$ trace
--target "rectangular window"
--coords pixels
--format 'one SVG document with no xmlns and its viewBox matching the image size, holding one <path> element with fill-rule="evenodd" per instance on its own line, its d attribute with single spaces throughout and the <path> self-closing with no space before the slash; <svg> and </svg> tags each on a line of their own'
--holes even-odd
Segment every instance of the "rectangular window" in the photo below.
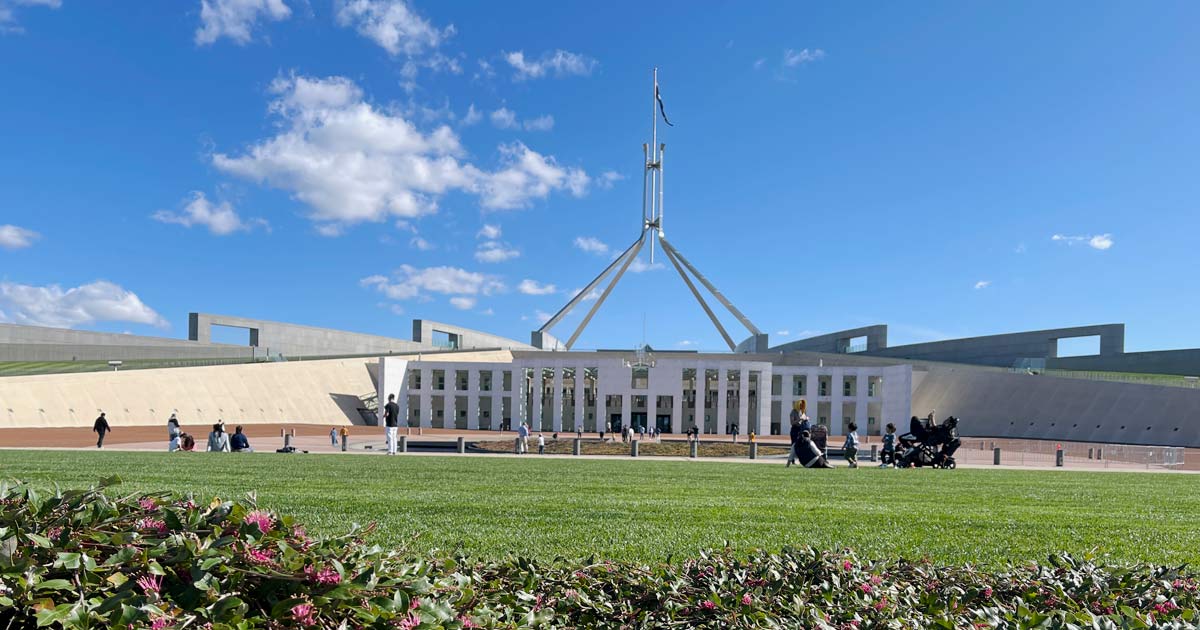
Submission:
<svg viewBox="0 0 1200 630">
<path fill-rule="evenodd" d="M 782 389 L 782 375 L 772 375 L 771 391 L 771 395 L 774 396 L 781 395 Z"/>
<path fill-rule="evenodd" d="M 843 396 L 852 396 L 852 384 L 848 381 L 843 381 Z"/>
<path fill-rule="evenodd" d="M 824 380 L 820 380 L 819 395 L 821 396 L 828 396 L 828 381 Z"/>
<path fill-rule="evenodd" d="M 504 370 L 502 374 L 502 381 L 503 391 L 512 391 L 512 372 L 508 370 Z"/>
<path fill-rule="evenodd" d="M 635 367 L 631 369 L 631 389 L 648 389 L 649 372 L 649 368 L 645 367 Z"/>
<path fill-rule="evenodd" d="M 410 372 L 410 389 L 417 390 L 421 390 L 421 371 L 418 369 L 411 369 Z"/>
<path fill-rule="evenodd" d="M 445 388 L 445 370 L 433 370 L 432 375 L 433 373 L 434 389 L 442 392 Z"/>
</svg>

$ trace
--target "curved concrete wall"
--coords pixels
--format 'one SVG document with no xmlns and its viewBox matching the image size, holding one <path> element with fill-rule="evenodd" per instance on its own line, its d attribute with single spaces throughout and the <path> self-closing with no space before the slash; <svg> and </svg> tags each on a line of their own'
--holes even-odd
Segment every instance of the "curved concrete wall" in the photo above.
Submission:
<svg viewBox="0 0 1200 630">
<path fill-rule="evenodd" d="M 1185 388 L 1019 374 L 960 367 L 931 367 L 920 377 L 914 372 L 913 410 L 917 416 L 936 408 L 940 420 L 952 414 L 962 419 L 961 431 L 965 435 L 1074 441 L 1199 447 L 1200 443 L 1200 389 Z"/>
</svg>

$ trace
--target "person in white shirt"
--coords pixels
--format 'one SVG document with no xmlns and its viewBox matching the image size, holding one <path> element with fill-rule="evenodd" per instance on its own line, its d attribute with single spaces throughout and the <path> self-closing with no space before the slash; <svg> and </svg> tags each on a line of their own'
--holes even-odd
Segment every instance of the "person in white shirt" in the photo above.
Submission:
<svg viewBox="0 0 1200 630">
<path fill-rule="evenodd" d="M 537 441 L 538 451 L 539 455 L 544 454 L 545 448 L 545 439 L 543 435 L 539 433 Z"/>
</svg>

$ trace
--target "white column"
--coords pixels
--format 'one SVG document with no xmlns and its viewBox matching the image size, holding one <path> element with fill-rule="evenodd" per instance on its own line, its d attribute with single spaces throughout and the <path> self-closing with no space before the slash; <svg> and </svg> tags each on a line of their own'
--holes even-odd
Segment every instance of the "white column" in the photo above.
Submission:
<svg viewBox="0 0 1200 630">
<path fill-rule="evenodd" d="M 739 393 L 738 434 L 742 436 L 746 436 L 747 438 L 753 424 L 749 416 L 749 386 L 750 370 L 744 367 L 740 368 Z"/>
<path fill-rule="evenodd" d="M 780 394 L 781 410 L 781 432 L 787 434 L 790 430 L 790 414 L 795 405 L 797 398 L 794 388 L 793 380 L 796 376 L 795 372 L 781 371 L 779 375 L 781 379 L 781 390 Z M 781 368 L 781 370 L 786 370 L 786 368 Z"/>
<path fill-rule="evenodd" d="M 839 435 L 843 434 L 842 423 L 844 398 L 843 393 L 844 370 L 840 368 L 833 368 L 831 372 L 830 386 L 831 390 L 831 403 L 829 431 L 831 435 Z"/>
<path fill-rule="evenodd" d="M 621 394 L 622 404 L 622 425 L 623 429 L 631 426 L 631 420 L 632 394 Z"/>
<path fill-rule="evenodd" d="M 420 427 L 424 428 L 428 428 L 432 427 L 433 410 L 432 400 L 433 382 L 433 371 L 431 368 L 424 367 L 420 368 L 421 380 L 419 422 Z"/>
<path fill-rule="evenodd" d="M 684 389 L 682 380 L 684 368 L 682 362 L 675 367 L 672 367 L 669 373 L 673 371 L 673 379 L 674 385 L 671 389 L 672 395 L 671 432 L 677 435 L 683 433 L 683 409 Z"/>
<path fill-rule="evenodd" d="M 492 372 L 491 402 L 492 406 L 491 415 L 491 422 L 490 426 L 491 430 L 495 430 L 499 428 L 503 418 L 503 403 L 504 395 L 503 388 L 502 371 L 493 369 Z"/>
<path fill-rule="evenodd" d="M 596 394 L 596 428 L 597 432 L 603 431 L 607 431 L 608 414 L 606 406 L 606 398 L 600 385 L 600 374 L 598 369 L 597 375 Z"/>
<path fill-rule="evenodd" d="M 467 414 L 467 428 L 471 430 L 479 430 L 479 424 L 480 369 L 472 368 L 468 370 L 468 391 Z"/>
<path fill-rule="evenodd" d="M 556 364 L 553 368 L 554 371 L 552 380 L 553 388 L 553 398 L 552 431 L 557 432 L 562 431 L 563 415 L 563 388 L 564 384 L 563 373 L 563 365 Z"/>
<path fill-rule="evenodd" d="M 530 412 L 527 421 L 531 429 L 536 431 L 541 429 L 543 386 L 543 377 L 542 366 L 539 364 L 535 364 L 532 369 L 531 388 L 532 396 Z"/>
<path fill-rule="evenodd" d="M 727 432 L 727 415 L 726 411 L 727 405 L 727 389 L 728 383 L 727 370 L 723 368 L 718 368 L 717 373 L 717 391 L 718 393 L 716 415 L 716 431 L 718 435 L 725 435 Z"/>
<path fill-rule="evenodd" d="M 574 398 L 575 402 L 574 409 L 574 431 L 582 431 L 585 426 L 586 407 L 585 402 L 585 382 L 586 368 L 582 365 L 575 366 L 574 393 Z"/>
<path fill-rule="evenodd" d="M 758 404 L 758 435 L 769 435 L 771 428 L 771 415 L 774 399 L 771 393 L 773 373 L 771 364 L 766 364 L 759 375 Z M 786 434 L 788 426 L 788 412 L 781 407 L 781 434 Z"/>
</svg>

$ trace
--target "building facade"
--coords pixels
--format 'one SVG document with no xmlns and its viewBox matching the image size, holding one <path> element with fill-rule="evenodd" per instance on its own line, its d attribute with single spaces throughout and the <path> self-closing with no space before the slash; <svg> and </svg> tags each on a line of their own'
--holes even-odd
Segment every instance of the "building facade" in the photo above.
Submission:
<svg viewBox="0 0 1200 630">
<path fill-rule="evenodd" d="M 911 404 L 911 366 L 776 366 L 769 358 L 748 355 L 671 353 L 642 362 L 631 352 L 514 352 L 512 362 L 478 362 L 416 359 L 390 356 L 380 357 L 379 401 L 394 394 L 409 427 L 498 430 L 525 422 L 539 432 L 617 432 L 626 427 L 656 428 L 665 433 L 682 433 L 696 425 L 704 434 L 786 434 L 789 411 L 803 399 L 813 422 L 827 425 L 832 433 L 841 433 L 845 424 L 855 420 L 861 433 L 878 434 L 884 424 L 906 420 Z"/>
</svg>

